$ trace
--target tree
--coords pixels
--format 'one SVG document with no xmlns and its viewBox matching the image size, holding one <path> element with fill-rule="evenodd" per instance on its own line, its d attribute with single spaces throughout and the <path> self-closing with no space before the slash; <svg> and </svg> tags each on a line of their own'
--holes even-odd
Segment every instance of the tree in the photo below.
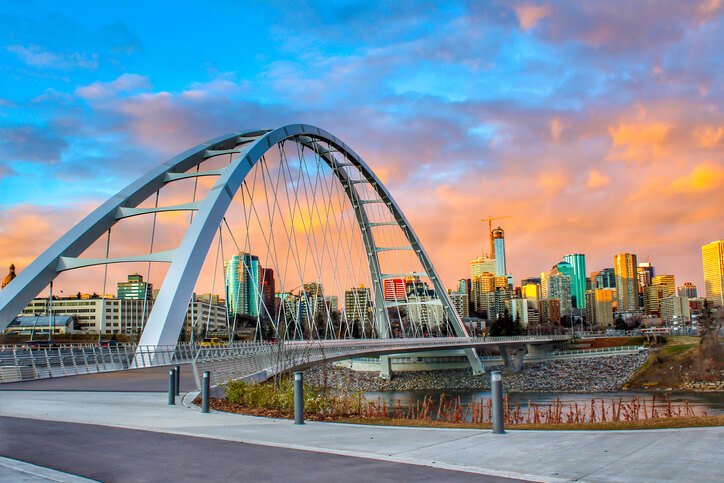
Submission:
<svg viewBox="0 0 724 483">
<path fill-rule="evenodd" d="M 491 336 L 511 336 L 520 335 L 524 332 L 518 316 L 514 322 L 508 311 L 507 306 L 504 311 L 503 316 L 494 321 L 489 332 Z"/>
<path fill-rule="evenodd" d="M 618 330 L 624 330 L 622 331 L 628 330 L 628 326 L 625 321 L 620 314 L 618 316 L 615 321 L 615 329 Z"/>
</svg>

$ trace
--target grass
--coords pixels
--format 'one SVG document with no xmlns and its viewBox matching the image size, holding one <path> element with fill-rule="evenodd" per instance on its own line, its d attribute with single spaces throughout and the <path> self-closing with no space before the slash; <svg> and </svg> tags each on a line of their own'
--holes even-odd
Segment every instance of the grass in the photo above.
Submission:
<svg viewBox="0 0 724 483">
<path fill-rule="evenodd" d="M 524 430 L 640 430 L 697 427 L 707 427 L 724 426 L 724 415 L 722 416 L 704 416 L 673 418 L 662 418 L 632 421 L 602 422 L 592 423 L 554 424 L 524 424 L 508 425 L 507 429 Z M 349 418 L 337 418 L 335 422 L 355 424 L 412 427 L 452 428 L 467 429 L 491 429 L 491 423 L 479 424 L 411 420 L 382 418 L 367 418 L 351 417 Z"/>
</svg>

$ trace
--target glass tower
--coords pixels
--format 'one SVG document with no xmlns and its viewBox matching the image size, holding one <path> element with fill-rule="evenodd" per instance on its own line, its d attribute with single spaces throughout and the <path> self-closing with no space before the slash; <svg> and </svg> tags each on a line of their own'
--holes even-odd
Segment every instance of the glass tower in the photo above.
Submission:
<svg viewBox="0 0 724 483">
<path fill-rule="evenodd" d="M 507 274 L 506 265 L 505 249 L 504 232 L 502 228 L 498 227 L 492 231 L 492 235 L 494 243 L 494 251 L 496 267 L 495 275 L 501 276 Z"/>
<path fill-rule="evenodd" d="M 570 254 L 563 257 L 564 261 L 571 265 L 573 272 L 571 278 L 571 294 L 574 298 L 574 307 L 582 309 L 586 307 L 585 299 L 586 287 L 586 271 L 585 254 Z"/>
<path fill-rule="evenodd" d="M 230 259 L 225 265 L 226 297 L 229 314 L 238 315 L 243 315 L 251 317 L 258 317 L 260 313 L 261 281 L 260 277 L 261 269 L 257 256 L 242 252 Z"/>
</svg>

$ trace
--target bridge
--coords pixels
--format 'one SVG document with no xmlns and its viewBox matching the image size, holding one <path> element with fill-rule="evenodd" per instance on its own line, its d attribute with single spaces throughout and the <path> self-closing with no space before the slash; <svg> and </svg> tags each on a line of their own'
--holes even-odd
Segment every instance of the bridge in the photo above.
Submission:
<svg viewBox="0 0 724 483">
<path fill-rule="evenodd" d="M 508 362 L 516 366 L 507 349 L 511 343 L 472 338 L 413 228 L 382 182 L 350 147 L 330 133 L 311 125 L 295 124 L 271 130 L 255 130 L 229 134 L 200 145 L 151 170 L 97 208 L 39 256 L 0 292 L 0 330 L 5 329 L 36 295 L 47 290 L 47 313 L 53 321 L 53 281 L 65 272 L 103 266 L 103 294 L 107 293 L 109 265 L 124 264 L 150 272 L 153 265 L 168 264 L 159 293 L 152 301 L 144 294 L 141 314 L 143 330 L 131 360 L 117 352 L 94 349 L 95 368 L 148 367 L 185 359 L 208 365 L 211 359 L 248 361 L 250 370 L 235 370 L 238 378 L 269 370 L 271 353 L 288 361 L 280 365 L 284 370 L 299 366 L 298 354 L 308 354 L 307 362 L 415 350 L 456 348 L 464 352 L 475 374 L 484 372 L 476 348 L 497 344 Z M 217 287 L 223 287 L 225 327 L 232 338 L 242 324 L 252 330 L 254 343 L 217 350 L 193 349 L 178 343 L 181 332 L 200 336 L 208 332 L 212 312 L 193 314 L 192 294 L 210 285 L 209 308 Z M 4 369 L 12 375 L 34 367 L 35 377 L 62 373 L 67 365 L 77 371 L 82 367 L 72 349 L 45 356 L 45 364 L 35 364 L 35 354 L 13 355 L 13 369 Z M 111 238 L 111 232 L 121 231 L 129 225 L 132 240 L 149 238 L 146 253 L 124 252 L 128 240 Z M 127 322 L 104 320 L 109 310 L 102 296 L 98 331 L 121 332 Z M 184 235 L 175 243 L 161 242 L 187 213 L 189 222 L 180 224 Z M 151 233 L 140 234 L 138 224 L 124 225 L 143 218 Z M 552 337 L 525 339 L 530 344 L 551 343 Z M 177 216 L 175 225 L 162 222 L 170 213 Z M 79 357 L 88 360 L 88 350 L 80 350 Z"/>
</svg>

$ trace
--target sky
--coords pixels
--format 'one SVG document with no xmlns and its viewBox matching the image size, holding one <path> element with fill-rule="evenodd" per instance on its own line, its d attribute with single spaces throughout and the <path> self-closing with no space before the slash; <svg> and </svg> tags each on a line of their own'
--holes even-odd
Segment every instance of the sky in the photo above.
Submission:
<svg viewBox="0 0 724 483">
<path fill-rule="evenodd" d="M 682 1 L 474 1 L 468 2 L 248 1 L 176 2 L 172 9 L 167 2 L 47 2 L 29 1 L 0 3 L 0 266 L 22 269 L 82 217 L 151 167 L 194 145 L 224 133 L 306 122 L 327 129 L 357 151 L 385 183 L 411 222 L 448 287 L 469 274 L 469 262 L 487 248 L 485 216 L 504 216 L 508 265 L 516 280 L 541 274 L 568 253 L 586 253 L 588 272 L 612 266 L 614 254 L 627 251 L 653 263 L 659 273 L 675 273 L 677 285 L 692 281 L 703 291 L 701 245 L 724 237 L 724 54 L 724 5 L 722 0 Z"/>
</svg>

